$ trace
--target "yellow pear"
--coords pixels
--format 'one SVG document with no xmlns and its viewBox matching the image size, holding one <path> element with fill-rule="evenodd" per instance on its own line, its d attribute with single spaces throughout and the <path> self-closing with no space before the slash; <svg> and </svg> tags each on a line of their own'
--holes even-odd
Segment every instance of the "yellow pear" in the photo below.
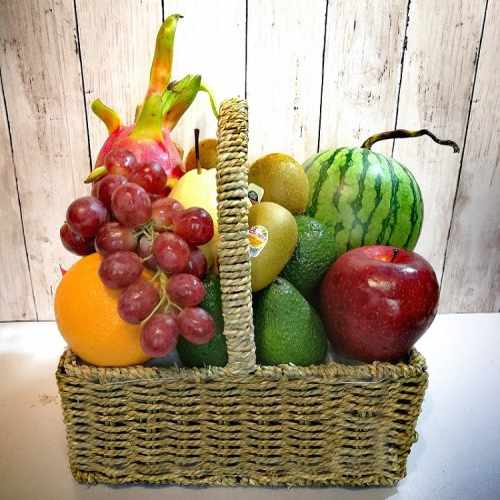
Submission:
<svg viewBox="0 0 500 500">
<path fill-rule="evenodd" d="M 216 168 L 217 164 L 217 139 L 211 138 L 200 141 L 199 146 L 199 160 L 201 168 L 206 169 Z M 186 171 L 196 169 L 196 156 L 195 147 L 193 146 L 187 155 L 185 162 Z"/>
<path fill-rule="evenodd" d="M 201 248 L 206 257 L 209 268 L 213 265 L 216 259 L 217 251 L 218 232 L 217 201 L 216 169 L 203 169 L 200 173 L 195 169 L 184 174 L 174 186 L 169 196 L 177 200 L 186 208 L 197 207 L 205 209 L 212 217 L 214 225 L 214 235 L 211 241 Z"/>
</svg>

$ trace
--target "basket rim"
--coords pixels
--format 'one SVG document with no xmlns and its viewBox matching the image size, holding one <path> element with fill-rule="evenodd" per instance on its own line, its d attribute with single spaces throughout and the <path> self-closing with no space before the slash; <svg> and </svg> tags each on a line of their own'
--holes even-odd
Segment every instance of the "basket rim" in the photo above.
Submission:
<svg viewBox="0 0 500 500">
<path fill-rule="evenodd" d="M 164 367 L 155 366 L 151 367 L 139 365 L 127 367 L 99 367 L 87 364 L 80 360 L 70 349 L 66 349 L 61 356 L 56 373 L 57 378 L 75 378 L 106 385 L 115 383 L 120 384 L 151 381 L 155 383 L 159 381 L 166 382 L 171 381 L 194 382 L 202 382 L 222 380 L 236 382 L 243 381 L 252 375 L 265 380 L 276 380 L 299 379 L 306 381 L 328 381 L 328 383 L 358 383 L 363 384 L 388 380 L 401 380 L 418 378 L 423 376 L 427 377 L 427 368 L 424 356 L 415 349 L 410 350 L 408 362 L 399 362 L 395 364 L 387 362 L 378 362 L 349 365 L 333 361 L 324 364 L 305 367 L 292 365 L 258 366 L 252 374 L 236 373 L 226 367 L 191 368 L 174 366 Z"/>
</svg>

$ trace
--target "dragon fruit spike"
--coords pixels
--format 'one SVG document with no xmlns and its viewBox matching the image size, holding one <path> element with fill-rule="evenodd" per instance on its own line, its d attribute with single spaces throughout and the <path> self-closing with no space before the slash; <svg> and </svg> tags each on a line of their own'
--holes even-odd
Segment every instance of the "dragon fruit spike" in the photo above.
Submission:
<svg viewBox="0 0 500 500">
<path fill-rule="evenodd" d="M 187 75 L 179 81 L 174 81 L 170 83 L 162 97 L 162 106 L 163 126 L 172 131 L 182 116 L 192 103 L 200 89 L 201 81 L 201 75 Z"/>
<path fill-rule="evenodd" d="M 149 87 L 146 96 L 146 98 L 154 94 L 161 94 L 170 81 L 172 72 L 173 55 L 175 35 L 178 20 L 184 17 L 179 14 L 173 14 L 168 17 L 161 26 L 157 35 L 156 42 L 155 51 L 151 67 Z"/>
<path fill-rule="evenodd" d="M 129 136 L 131 140 L 151 139 L 159 142 L 163 142 L 162 123 L 161 102 L 162 98 L 161 95 L 154 94 L 147 97 L 133 129 Z"/>
<path fill-rule="evenodd" d="M 108 168 L 119 168 L 109 158 L 121 157 L 124 153 L 134 157 L 136 165 L 156 163 L 162 167 L 168 177 L 165 192 L 184 174 L 180 151 L 171 138 L 170 133 L 193 101 L 199 91 L 207 92 L 210 97 L 210 102 L 215 115 L 217 110 L 213 96 L 206 86 L 202 83 L 200 75 L 188 75 L 176 82 L 171 82 L 174 42 L 177 23 L 182 16 L 177 13 L 168 17 L 161 26 L 157 36 L 154 56 L 151 67 L 149 84 L 144 101 L 136 109 L 136 117 L 133 123 L 126 125 L 121 123 L 118 114 L 98 100 L 94 101 L 92 108 L 96 114 L 107 126 L 109 135 L 98 153 L 94 168 L 86 182 L 95 182 L 108 173 Z"/>
<path fill-rule="evenodd" d="M 161 26 L 157 34 L 155 50 L 150 72 L 150 79 L 149 86 L 144 103 L 137 106 L 135 122 L 137 121 L 148 98 L 153 95 L 160 95 L 165 92 L 167 86 L 171 79 L 174 42 L 177 23 L 183 16 L 179 14 L 173 14 L 166 19 Z M 107 128 L 110 135 L 121 127 L 121 121 L 119 115 L 111 108 L 105 105 L 100 99 L 95 99 L 91 105 L 92 111 L 103 121 Z M 194 97 L 189 103 L 190 105 Z M 151 109 L 151 102 L 149 106 Z"/>
<path fill-rule="evenodd" d="M 111 108 L 105 105 L 100 99 L 97 99 L 92 102 L 91 107 L 92 111 L 103 121 L 107 128 L 110 135 L 117 130 L 118 130 L 121 125 L 121 120 L 118 114 Z"/>
</svg>

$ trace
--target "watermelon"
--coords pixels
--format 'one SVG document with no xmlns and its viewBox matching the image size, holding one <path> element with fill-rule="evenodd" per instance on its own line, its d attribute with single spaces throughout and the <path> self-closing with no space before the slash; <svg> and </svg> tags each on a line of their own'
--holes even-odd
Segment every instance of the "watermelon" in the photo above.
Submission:
<svg viewBox="0 0 500 500">
<path fill-rule="evenodd" d="M 435 137 L 427 131 L 410 132 L 403 130 L 397 130 L 374 136 L 366 141 L 361 148 L 339 148 L 318 153 L 305 162 L 304 167 L 307 173 L 310 187 L 309 201 L 306 214 L 332 228 L 334 233 L 337 257 L 348 250 L 356 247 L 375 244 L 390 245 L 411 250 L 416 246 L 422 227 L 424 209 L 421 191 L 414 177 L 408 169 L 396 160 L 370 150 L 371 145 L 381 139 L 399 137 L 412 137 L 425 134 Z M 458 146 L 450 141 L 438 141 L 443 144 Z"/>
<path fill-rule="evenodd" d="M 376 244 L 392 245 L 412 250 L 416 244 L 421 230 L 423 218 L 423 202 L 420 189 L 413 175 L 397 161 L 363 148 L 341 148 L 324 152 L 306 169 L 310 186 L 309 202 L 306 214 L 333 228 L 335 237 L 337 257 L 349 249 L 365 245 Z"/>
</svg>

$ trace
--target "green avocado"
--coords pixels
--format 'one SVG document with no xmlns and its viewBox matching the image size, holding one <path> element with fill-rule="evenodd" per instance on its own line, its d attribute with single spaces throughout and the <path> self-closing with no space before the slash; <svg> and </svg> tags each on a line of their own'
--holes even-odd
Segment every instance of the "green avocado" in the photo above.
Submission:
<svg viewBox="0 0 500 500">
<path fill-rule="evenodd" d="M 295 216 L 298 229 L 298 242 L 293 254 L 281 274 L 281 276 L 287 280 L 298 289 L 300 293 L 310 301 L 313 299 L 313 295 L 319 285 L 325 273 L 335 259 L 336 249 L 334 234 L 333 230 L 311 217 L 303 215 Z"/>
<path fill-rule="evenodd" d="M 272 284 L 256 296 L 254 316 L 255 336 L 257 362 L 262 365 L 294 364 L 300 366 L 305 366 L 323 363 L 327 350 L 327 337 L 322 323 L 317 313 L 295 287 L 283 278 L 277 278 Z"/>
<path fill-rule="evenodd" d="M 214 274 L 205 278 L 204 283 L 206 292 L 205 297 L 200 306 L 212 315 L 216 326 L 216 330 L 214 338 L 206 344 L 202 345 L 194 345 L 181 336 L 178 341 L 177 347 L 177 351 L 183 364 L 188 367 L 225 366 L 227 363 L 227 354 L 226 341 L 223 334 L 224 328 L 224 322 L 222 313 L 221 290 L 219 277 Z"/>
</svg>

